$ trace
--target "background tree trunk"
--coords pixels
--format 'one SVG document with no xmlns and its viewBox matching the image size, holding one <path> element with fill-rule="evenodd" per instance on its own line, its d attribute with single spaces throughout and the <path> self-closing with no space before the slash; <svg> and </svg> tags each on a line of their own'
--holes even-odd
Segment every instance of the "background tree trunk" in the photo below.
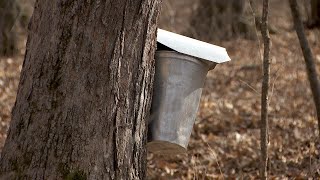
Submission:
<svg viewBox="0 0 320 180">
<path fill-rule="evenodd" d="M 311 19 L 308 25 L 309 25 L 310 29 L 311 28 L 318 26 L 319 28 L 320 24 L 320 0 L 311 0 Z"/>
<path fill-rule="evenodd" d="M 319 136 L 320 138 L 320 83 L 318 79 L 317 66 L 313 57 L 313 55 L 306 36 L 305 34 L 303 25 L 298 7 L 297 1 L 295 0 L 289 0 L 289 3 L 294 23 L 294 27 L 296 31 L 298 37 L 305 61 L 308 78 L 313 96 L 314 101 L 316 109 L 318 122 Z"/>
<path fill-rule="evenodd" d="M 10 56 L 14 54 L 17 50 L 17 42 L 16 33 L 13 27 L 16 21 L 19 14 L 18 11 L 18 6 L 16 0 L 0 0 L 0 56 Z"/>
<path fill-rule="evenodd" d="M 159 8 L 160 0 L 128 1 L 124 0 L 112 1 L 85 1 L 81 0 L 67 1 L 38 0 L 35 5 L 35 10 L 29 26 L 30 30 L 22 72 L 16 102 L 12 114 L 12 119 L 7 140 L 1 155 L 0 168 L 0 179 L 123 179 L 144 179 L 146 168 L 146 151 L 145 147 L 147 130 L 146 119 L 149 112 L 154 69 L 154 52 L 156 32 L 156 25 Z"/>
<path fill-rule="evenodd" d="M 198 9 L 195 16 L 191 19 L 191 26 L 193 26 L 192 30 L 189 34 L 194 37 L 200 39 L 208 41 L 224 40 L 228 40 L 233 37 L 242 36 L 249 38 L 255 37 L 253 26 L 246 20 L 245 14 L 245 10 L 246 0 L 230 0 L 226 1 L 216 0 L 200 0 L 199 3 Z M 210 39 L 206 39 L 203 37 L 210 37 Z"/>
</svg>

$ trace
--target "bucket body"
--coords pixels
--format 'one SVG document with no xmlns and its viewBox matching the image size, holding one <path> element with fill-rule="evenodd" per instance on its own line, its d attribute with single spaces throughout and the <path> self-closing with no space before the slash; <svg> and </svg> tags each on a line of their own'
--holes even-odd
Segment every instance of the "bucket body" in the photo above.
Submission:
<svg viewBox="0 0 320 180">
<path fill-rule="evenodd" d="M 208 70 L 215 68 L 216 63 L 199 59 L 191 56 L 186 55 L 173 51 L 157 51 L 155 57 L 155 75 L 153 97 L 150 117 L 148 126 L 148 142 L 147 147 L 149 151 L 164 154 L 176 154 L 183 153 L 186 151 L 196 116 L 204 83 Z"/>
</svg>

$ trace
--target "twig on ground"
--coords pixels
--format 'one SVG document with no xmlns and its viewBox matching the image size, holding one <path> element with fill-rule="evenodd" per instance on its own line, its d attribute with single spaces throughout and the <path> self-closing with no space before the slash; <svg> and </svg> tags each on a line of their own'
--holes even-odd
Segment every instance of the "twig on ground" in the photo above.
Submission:
<svg viewBox="0 0 320 180">
<path fill-rule="evenodd" d="M 259 90 L 257 90 L 249 84 L 246 82 L 240 79 L 238 80 L 243 83 L 248 87 L 259 95 L 261 95 L 260 91 L 259 93 L 258 91 Z"/>
<path fill-rule="evenodd" d="M 218 159 L 215 154 L 211 147 L 208 143 L 208 142 L 205 141 L 205 142 L 209 148 L 209 149 L 214 157 L 215 159 L 220 172 L 221 177 L 224 179 L 225 179 L 224 176 L 224 175 L 220 166 Z"/>
</svg>

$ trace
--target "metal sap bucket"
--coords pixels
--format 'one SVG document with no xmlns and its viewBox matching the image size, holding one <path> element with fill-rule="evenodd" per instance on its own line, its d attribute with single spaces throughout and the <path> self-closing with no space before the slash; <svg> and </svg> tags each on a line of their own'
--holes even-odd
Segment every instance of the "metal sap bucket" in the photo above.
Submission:
<svg viewBox="0 0 320 180">
<path fill-rule="evenodd" d="M 147 147 L 150 152 L 165 154 L 177 154 L 186 152 L 186 151 L 193 127 L 195 120 L 203 87 L 207 72 L 215 67 L 216 63 L 176 52 L 176 51 L 161 50 L 156 52 L 155 59 L 155 75 L 153 97 L 151 111 L 148 128 L 148 142 Z"/>
</svg>

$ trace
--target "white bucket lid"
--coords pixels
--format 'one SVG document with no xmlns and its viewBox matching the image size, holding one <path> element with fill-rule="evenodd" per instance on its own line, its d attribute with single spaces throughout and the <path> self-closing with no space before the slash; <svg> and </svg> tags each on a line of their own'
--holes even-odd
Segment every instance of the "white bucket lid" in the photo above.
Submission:
<svg viewBox="0 0 320 180">
<path fill-rule="evenodd" d="M 217 63 L 221 63 L 226 62 L 231 60 L 227 53 L 226 49 L 222 47 L 214 45 L 201 41 L 191 38 L 174 33 L 160 29 L 158 29 L 157 38 L 157 42 L 158 42 L 180 53 L 196 57 Z"/>
</svg>

